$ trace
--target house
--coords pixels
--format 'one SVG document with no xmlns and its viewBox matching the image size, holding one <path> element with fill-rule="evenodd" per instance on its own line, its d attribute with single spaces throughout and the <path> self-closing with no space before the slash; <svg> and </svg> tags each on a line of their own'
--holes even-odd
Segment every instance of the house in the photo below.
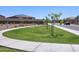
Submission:
<svg viewBox="0 0 79 59">
<path fill-rule="evenodd" d="M 5 16 L 1 15 L 0 14 L 0 19 L 5 19 Z"/>
<path fill-rule="evenodd" d="M 64 22 L 68 22 L 72 24 L 77 24 L 78 22 L 76 18 L 77 17 L 66 17 L 68 18 L 64 18 Z"/>
<path fill-rule="evenodd" d="M 29 16 L 22 14 L 18 15 L 16 15 L 8 17 L 4 19 L 1 18 L 0 21 L 0 23 L 7 24 L 5 23 L 12 24 L 43 24 L 43 23 L 42 19 L 36 19 L 35 17 Z"/>
</svg>

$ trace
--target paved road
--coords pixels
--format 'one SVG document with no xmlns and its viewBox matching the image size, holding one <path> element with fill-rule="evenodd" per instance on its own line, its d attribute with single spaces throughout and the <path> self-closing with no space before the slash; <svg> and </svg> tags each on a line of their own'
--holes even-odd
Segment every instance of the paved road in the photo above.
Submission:
<svg viewBox="0 0 79 59">
<path fill-rule="evenodd" d="M 65 27 L 73 30 L 79 31 L 79 25 L 76 25 L 73 24 L 69 25 L 61 25 L 61 27 Z"/>
</svg>

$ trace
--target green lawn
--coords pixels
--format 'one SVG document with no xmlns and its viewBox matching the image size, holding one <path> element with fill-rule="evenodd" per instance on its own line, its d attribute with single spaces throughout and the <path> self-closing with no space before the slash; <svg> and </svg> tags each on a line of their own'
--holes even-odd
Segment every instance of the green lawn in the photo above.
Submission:
<svg viewBox="0 0 79 59">
<path fill-rule="evenodd" d="M 8 48 L 9 47 L 0 46 L 0 52 L 24 52 L 24 51 L 16 49 Z"/>
<path fill-rule="evenodd" d="M 68 32 L 65 31 L 58 28 L 54 28 L 55 32 L 57 35 L 58 36 L 54 36 L 54 37 L 50 35 L 50 28 L 48 29 L 47 30 L 45 26 L 41 26 L 39 27 L 26 28 L 18 29 L 14 30 L 3 33 L 3 35 L 9 37 L 9 38 L 13 38 L 21 40 L 25 40 L 28 41 L 26 40 L 30 41 L 43 42 L 57 43 L 68 43 L 73 44 L 71 43 L 75 44 L 78 44 L 79 42 L 79 36 L 77 36 Z"/>
</svg>

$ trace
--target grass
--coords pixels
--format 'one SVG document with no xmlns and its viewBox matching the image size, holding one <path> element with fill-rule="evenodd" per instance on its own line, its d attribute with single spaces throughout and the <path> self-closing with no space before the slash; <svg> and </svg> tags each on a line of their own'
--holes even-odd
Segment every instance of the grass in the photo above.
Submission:
<svg viewBox="0 0 79 59">
<path fill-rule="evenodd" d="M 68 32 L 65 31 L 58 28 L 54 28 L 55 31 L 54 32 L 58 35 L 54 36 L 51 36 L 50 33 L 50 28 L 48 29 L 47 30 L 45 26 L 41 26 L 39 27 L 26 28 L 18 29 L 14 30 L 3 33 L 4 36 L 11 38 L 13 38 L 21 40 L 31 41 L 42 42 L 56 43 L 64 43 L 75 44 L 79 44 L 79 36 L 77 36 Z"/>
<path fill-rule="evenodd" d="M 21 50 L 10 48 L 2 46 L 0 46 L 0 52 L 23 52 L 25 51 Z"/>
</svg>

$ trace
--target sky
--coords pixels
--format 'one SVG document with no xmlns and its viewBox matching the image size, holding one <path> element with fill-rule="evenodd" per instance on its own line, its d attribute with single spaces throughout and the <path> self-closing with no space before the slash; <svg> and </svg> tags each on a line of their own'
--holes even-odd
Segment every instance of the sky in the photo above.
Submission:
<svg viewBox="0 0 79 59">
<path fill-rule="evenodd" d="M 44 17 L 49 15 L 47 14 L 53 13 L 51 12 L 56 13 L 60 13 L 61 11 L 62 15 L 61 18 L 72 17 L 79 15 L 79 6 L 0 6 L 0 15 L 3 15 L 7 17 L 20 14 L 25 14 L 26 15 L 35 17 L 39 19 L 46 18 Z"/>
</svg>

